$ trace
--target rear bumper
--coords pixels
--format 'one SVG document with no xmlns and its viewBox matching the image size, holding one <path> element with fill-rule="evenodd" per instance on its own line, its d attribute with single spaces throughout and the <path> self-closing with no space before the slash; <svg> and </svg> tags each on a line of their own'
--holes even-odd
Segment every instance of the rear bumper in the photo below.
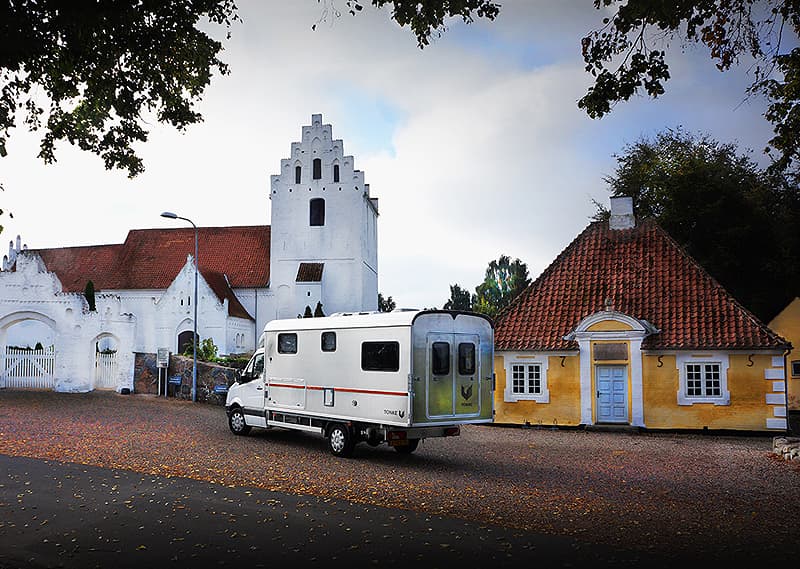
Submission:
<svg viewBox="0 0 800 569">
<path fill-rule="evenodd" d="M 404 444 L 405 441 L 413 439 L 422 439 L 435 437 L 456 436 L 460 435 L 460 425 L 440 425 L 442 426 L 420 427 L 411 427 L 407 428 L 397 427 L 390 427 L 386 429 L 385 436 L 386 441 L 391 445 L 396 444 Z"/>
</svg>

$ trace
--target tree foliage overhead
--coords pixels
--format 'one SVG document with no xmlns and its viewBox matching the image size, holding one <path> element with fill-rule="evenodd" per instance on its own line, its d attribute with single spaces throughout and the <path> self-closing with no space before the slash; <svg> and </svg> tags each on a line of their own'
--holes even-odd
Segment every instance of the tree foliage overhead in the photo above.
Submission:
<svg viewBox="0 0 800 569">
<path fill-rule="evenodd" d="M 455 17 L 468 24 L 474 22 L 475 17 L 494 20 L 500 11 L 500 5 L 490 0 L 345 0 L 343 4 L 346 10 L 352 15 L 362 11 L 364 5 L 369 4 L 377 8 L 389 7 L 391 11 L 391 19 L 402 27 L 409 27 L 417 40 L 419 48 L 423 48 L 429 45 L 432 37 L 440 37 L 446 29 L 445 23 L 447 19 Z M 331 15 L 336 18 L 340 15 L 335 0 L 317 0 L 325 6 L 321 20 L 327 19 Z"/>
<path fill-rule="evenodd" d="M 618 167 L 606 180 L 613 196 L 632 196 L 637 217 L 655 219 L 688 253 L 738 300 L 764 322 L 769 322 L 797 293 L 800 280 L 800 193 L 795 183 L 783 176 L 770 170 L 763 170 L 734 144 L 723 144 L 706 135 L 700 137 L 679 129 L 662 131 L 653 139 L 644 138 L 627 146 L 621 154 L 615 155 Z M 597 203 L 596 219 L 606 219 L 609 211 Z"/>
<path fill-rule="evenodd" d="M 597 10 L 616 10 L 612 15 L 603 19 L 603 25 L 582 39 L 582 53 L 587 69 L 596 79 L 578 104 L 591 118 L 601 117 L 610 112 L 615 104 L 642 93 L 655 98 L 665 93 L 664 83 L 671 77 L 665 51 L 672 41 L 678 41 L 682 46 L 703 44 L 721 72 L 746 61 L 753 71 L 753 81 L 747 93 L 765 95 L 770 103 L 764 117 L 774 126 L 774 134 L 767 149 L 774 161 L 773 169 L 784 171 L 797 166 L 800 150 L 800 50 L 796 43 L 800 34 L 800 2 L 792 0 L 678 0 L 671 2 L 660 0 L 593 0 Z"/>
<path fill-rule="evenodd" d="M 56 142 L 65 141 L 101 156 L 107 169 L 124 169 L 131 178 L 145 169 L 133 146 L 147 140 L 149 123 L 154 119 L 182 130 L 203 119 L 193 106 L 200 99 L 214 72 L 227 75 L 229 67 L 218 58 L 223 45 L 200 29 L 199 25 L 208 22 L 228 29 L 238 16 L 233 0 L 144 0 L 127 2 L 118 0 L 15 0 L 0 3 L 0 133 L 0 158 L 6 155 L 10 131 L 21 124 L 33 131 L 42 131 L 39 156 L 48 164 L 56 161 Z"/>
</svg>

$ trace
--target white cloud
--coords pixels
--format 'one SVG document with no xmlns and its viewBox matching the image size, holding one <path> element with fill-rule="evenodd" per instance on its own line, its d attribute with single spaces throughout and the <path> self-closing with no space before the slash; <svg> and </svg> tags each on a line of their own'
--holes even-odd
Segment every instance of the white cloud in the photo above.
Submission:
<svg viewBox="0 0 800 569">
<path fill-rule="evenodd" d="M 442 306 L 453 282 L 472 290 L 482 279 L 487 262 L 503 253 L 524 260 L 535 277 L 586 226 L 593 211 L 592 199 L 607 200 L 603 177 L 614 170 L 613 154 L 640 137 L 677 124 L 760 149 L 770 133 L 761 116 L 762 102 L 737 107 L 748 80 L 741 72 L 718 74 L 701 50 L 672 60 L 674 79 L 667 84 L 668 94 L 658 101 L 640 99 L 619 105 L 611 115 L 599 121 L 589 120 L 575 105 L 590 83 L 580 56 L 580 37 L 601 20 L 587 2 L 504 2 L 497 22 L 451 23 L 449 32 L 422 51 L 409 31 L 390 22 L 387 13 L 366 9 L 355 18 L 346 14 L 310 30 L 321 14 L 321 3 L 310 0 L 301 2 L 239 2 L 244 22 L 235 26 L 222 58 L 231 65 L 231 76 L 215 78 L 199 108 L 206 120 L 182 133 L 155 125 L 148 143 L 140 149 L 148 171 L 131 182 L 120 172 L 106 172 L 99 159 L 66 146 L 59 149 L 57 165 L 44 166 L 36 158 L 37 138 L 20 131 L 13 133 L 9 157 L 0 161 L 0 178 L 7 188 L 1 199 L 16 218 L 1 217 L 7 241 L 19 234 L 32 248 L 121 242 L 130 228 L 176 226 L 157 216 L 163 210 L 173 210 L 203 226 L 269 223 L 268 181 L 313 113 L 322 113 L 366 177 L 374 196 L 380 198 L 379 241 L 379 288 L 402 306 Z M 375 113 L 357 112 L 365 101 L 389 112 L 374 127 Z"/>
</svg>

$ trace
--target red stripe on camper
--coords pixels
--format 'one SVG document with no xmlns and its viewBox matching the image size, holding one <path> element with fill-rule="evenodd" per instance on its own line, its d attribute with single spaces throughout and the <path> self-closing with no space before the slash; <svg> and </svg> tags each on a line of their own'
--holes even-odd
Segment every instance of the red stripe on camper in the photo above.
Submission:
<svg viewBox="0 0 800 569">
<path fill-rule="evenodd" d="M 407 392 L 386 391 L 378 390 L 361 389 L 351 388 L 329 388 L 327 389 L 332 389 L 336 392 L 360 393 L 367 394 L 387 395 L 396 396 L 408 396 Z M 307 386 L 294 384 L 276 383 L 270 383 L 269 385 L 273 387 L 281 387 L 297 389 L 322 390 L 327 388 L 325 386 Z"/>
</svg>

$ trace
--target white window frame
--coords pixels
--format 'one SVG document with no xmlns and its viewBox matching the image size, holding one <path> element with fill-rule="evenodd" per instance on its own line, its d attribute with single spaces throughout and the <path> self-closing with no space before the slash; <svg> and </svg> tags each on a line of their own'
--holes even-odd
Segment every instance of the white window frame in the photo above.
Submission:
<svg viewBox="0 0 800 569">
<path fill-rule="evenodd" d="M 795 378 L 800 377 L 800 360 L 792 360 L 790 363 L 790 373 L 791 377 Z"/>
<path fill-rule="evenodd" d="M 549 357 L 540 355 L 526 357 L 522 354 L 508 354 L 504 356 L 504 365 L 506 377 L 504 392 L 504 402 L 533 401 L 540 403 L 549 403 L 550 398 L 547 377 L 548 365 Z M 525 366 L 525 379 L 526 393 L 515 393 L 513 390 L 513 366 Z M 533 393 L 527 392 L 528 376 L 529 371 L 527 366 L 538 366 L 539 374 L 540 393 Z"/>
<path fill-rule="evenodd" d="M 716 353 L 688 354 L 677 354 L 676 359 L 676 364 L 679 376 L 679 387 L 677 398 L 679 405 L 691 405 L 701 403 L 710 403 L 716 405 L 730 405 L 730 393 L 728 389 L 727 376 L 729 365 L 729 359 L 727 354 L 715 352 Z M 719 366 L 719 395 L 688 396 L 688 365 L 701 365 L 702 380 L 702 387 L 705 391 L 705 371 L 703 365 L 711 364 Z"/>
</svg>

